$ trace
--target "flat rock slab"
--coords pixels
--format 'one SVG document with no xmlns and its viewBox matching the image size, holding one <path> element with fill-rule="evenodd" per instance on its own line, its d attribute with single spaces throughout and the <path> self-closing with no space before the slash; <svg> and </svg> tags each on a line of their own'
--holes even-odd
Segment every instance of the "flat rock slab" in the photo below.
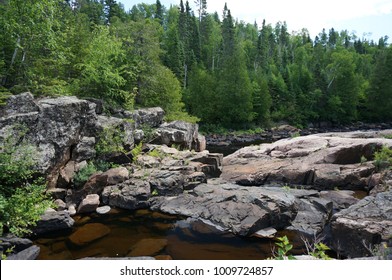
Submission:
<svg viewBox="0 0 392 280">
<path fill-rule="evenodd" d="M 335 188 L 357 190 L 366 189 L 375 168 L 371 161 L 375 150 L 385 145 L 392 148 L 392 139 L 381 138 L 366 138 L 359 133 L 353 134 L 336 133 L 332 135 L 319 134 L 281 140 L 271 144 L 265 144 L 243 148 L 224 158 L 221 179 L 247 186 L 262 185 L 273 182 L 278 182 L 286 184 L 310 185 L 321 190 Z"/>
<path fill-rule="evenodd" d="M 83 226 L 80 228 L 69 237 L 70 242 L 75 245 L 78 246 L 82 246 L 86 245 L 107 235 L 110 233 L 110 229 L 106 226 L 102 224 L 96 223 L 90 223 L 92 224 L 87 224 Z"/>
</svg>

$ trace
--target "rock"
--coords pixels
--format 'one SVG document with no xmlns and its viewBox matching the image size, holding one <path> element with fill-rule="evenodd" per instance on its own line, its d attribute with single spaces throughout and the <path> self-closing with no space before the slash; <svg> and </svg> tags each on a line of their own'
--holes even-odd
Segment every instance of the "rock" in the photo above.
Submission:
<svg viewBox="0 0 392 280">
<path fill-rule="evenodd" d="M 207 183 L 207 178 L 204 172 L 194 172 L 186 176 L 186 181 L 184 185 L 184 190 L 191 190 L 195 188 L 197 186 L 203 183 Z"/>
<path fill-rule="evenodd" d="M 76 215 L 77 212 L 76 209 L 75 205 L 70 205 L 68 208 L 68 212 L 70 216 L 72 216 Z"/>
<path fill-rule="evenodd" d="M 332 218 L 332 231 L 334 247 L 336 251 L 343 255 L 351 257 L 361 257 L 369 255 L 369 251 L 367 248 L 373 247 L 382 241 L 386 241 L 392 236 L 392 192 L 384 192 L 376 195 L 375 197 L 369 196 L 361 200 L 357 203 L 344 210 L 335 214 Z"/>
<path fill-rule="evenodd" d="M 67 209 L 66 203 L 62 200 L 60 199 L 56 199 L 54 202 L 55 206 L 56 204 L 56 209 L 59 211 L 63 211 Z"/>
<path fill-rule="evenodd" d="M 117 167 L 119 168 L 114 168 L 110 169 L 103 173 L 102 172 L 102 176 L 107 176 L 107 184 L 110 185 L 115 185 L 121 183 L 125 181 L 129 178 L 129 170 L 124 167 Z"/>
<path fill-rule="evenodd" d="M 181 172 L 177 171 L 156 170 L 152 172 L 151 176 L 151 180 L 149 181 L 151 188 L 151 192 L 157 192 L 158 195 L 165 196 L 175 196 L 183 193 L 186 178 Z"/>
<path fill-rule="evenodd" d="M 363 157 L 370 159 L 373 157 L 374 150 L 385 145 L 392 147 L 392 140 L 383 138 L 360 138 L 357 133 L 356 138 L 350 138 L 344 133 L 337 133 L 332 136 L 322 134 L 299 137 L 281 140 L 274 143 L 242 148 L 233 154 L 225 157 L 223 162 L 224 168 L 221 178 L 230 182 L 235 182 L 242 185 L 261 185 L 273 182 L 279 182 L 287 184 L 309 185 L 322 190 L 335 188 L 353 190 L 367 190 L 369 180 L 375 169 L 374 165 L 370 162 L 360 162 Z"/>
<path fill-rule="evenodd" d="M 8 98 L 5 106 L 1 106 L 0 109 L 0 117 L 1 117 L 19 114 L 25 114 L 39 111 L 39 108 L 35 101 L 33 96 L 30 92 L 26 92 L 18 95 L 13 95 Z"/>
<path fill-rule="evenodd" d="M 193 148 L 196 152 L 201 152 L 205 150 L 206 150 L 207 144 L 206 137 L 202 135 L 198 134 L 197 139 L 196 137 L 195 142 Z"/>
<path fill-rule="evenodd" d="M 42 215 L 40 220 L 37 222 L 36 226 L 32 230 L 34 234 L 39 235 L 62 230 L 66 230 L 72 228 L 74 221 L 70 216 L 70 214 L 66 211 L 47 211 Z"/>
<path fill-rule="evenodd" d="M 335 210 L 340 210 L 338 211 L 345 209 L 358 202 L 359 200 L 354 196 L 356 192 L 352 191 L 338 190 L 340 191 L 324 191 L 320 192 L 320 197 L 333 202 L 333 206 Z"/>
<path fill-rule="evenodd" d="M 223 154 L 215 153 L 210 153 L 205 151 L 205 152 L 198 153 L 191 157 L 190 160 L 192 162 L 197 162 L 202 163 L 197 171 L 201 171 L 206 174 L 207 178 L 215 178 L 220 176 L 222 172 Z"/>
<path fill-rule="evenodd" d="M 153 199 L 152 205 L 151 209 L 174 215 L 181 215 L 199 219 L 207 220 L 216 226 L 242 236 L 250 235 L 258 231 L 267 227 L 274 227 L 277 229 L 281 229 L 289 225 L 296 215 L 295 200 L 295 196 L 285 192 L 280 188 L 267 188 L 243 187 L 236 185 L 210 181 L 210 184 L 202 184 L 196 187 L 191 195 L 186 193 L 173 197 L 158 197 Z"/>
<path fill-rule="evenodd" d="M 60 188 L 67 189 L 70 185 L 72 181 L 75 174 L 75 163 L 74 161 L 70 161 L 63 167 L 59 169 L 59 176 L 57 180 L 57 187 Z"/>
<path fill-rule="evenodd" d="M 19 252 L 24 250 L 32 246 L 33 244 L 34 243 L 30 240 L 25 238 L 20 238 L 12 236 L 4 236 L 0 237 L 0 250 L 1 252 L 5 252 L 9 249 L 11 249 L 13 253 L 14 252 Z"/>
<path fill-rule="evenodd" d="M 98 207 L 100 203 L 100 199 L 99 195 L 95 194 L 92 194 L 88 195 L 83 199 L 78 208 L 78 213 L 88 213 L 95 212 Z"/>
<path fill-rule="evenodd" d="M 312 238 L 318 235 L 323 231 L 325 226 L 329 220 L 332 214 L 333 203 L 327 200 L 321 198 L 313 197 L 308 197 L 307 199 L 303 198 L 300 198 L 296 200 L 298 211 L 296 216 L 289 227 L 286 229 L 290 231 L 295 231 L 299 236 L 308 238 Z"/>
<path fill-rule="evenodd" d="M 97 213 L 101 215 L 103 215 L 109 213 L 111 211 L 111 207 L 109 206 L 101 206 L 103 207 L 98 207 L 96 210 Z"/>
<path fill-rule="evenodd" d="M 96 156 L 96 152 L 95 147 L 96 141 L 95 137 L 82 137 L 81 139 L 74 149 L 72 153 L 72 159 L 77 162 L 80 162 L 94 158 Z"/>
<path fill-rule="evenodd" d="M 133 119 L 135 120 L 137 129 L 138 128 L 142 128 L 144 126 L 150 126 L 151 128 L 155 128 L 162 124 L 165 113 L 162 108 L 158 107 L 154 107 L 156 108 L 148 108 L 136 110 L 133 113 Z"/>
<path fill-rule="evenodd" d="M 120 184 L 114 186 L 110 186 L 106 187 L 102 193 L 102 199 L 103 203 L 109 205 L 113 207 L 118 207 L 124 209 L 132 210 L 144 208 L 148 208 L 149 204 L 148 200 L 151 194 L 150 190 L 150 186 L 148 182 L 140 180 L 134 179 L 136 180 L 130 180 Z"/>
<path fill-rule="evenodd" d="M 90 223 L 92 224 L 87 224 L 78 229 L 78 230 L 71 235 L 70 235 L 69 239 L 71 243 L 77 246 L 82 246 L 86 245 L 107 235 L 110 233 L 110 229 L 106 226 L 102 224 L 96 223 Z"/>
<path fill-rule="evenodd" d="M 277 230 L 271 227 L 267 227 L 269 228 L 262 229 L 258 231 L 253 234 L 252 233 L 252 237 L 265 238 L 270 238 L 268 239 L 274 238 L 277 232 Z"/>
<path fill-rule="evenodd" d="M 142 239 L 132 247 L 130 253 L 128 253 L 128 257 L 149 256 L 153 256 L 157 254 L 163 250 L 167 245 L 167 243 L 168 243 L 166 239 Z"/>
<path fill-rule="evenodd" d="M 38 246 L 34 245 L 32 246 L 31 246 L 26 249 L 15 254 L 10 254 L 12 255 L 7 256 L 7 260 L 34 260 L 38 257 L 40 252 L 40 248 Z"/>
<path fill-rule="evenodd" d="M 174 122 L 162 124 L 156 131 L 156 137 L 154 141 L 155 144 L 164 144 L 169 146 L 174 145 L 178 145 L 182 149 L 186 149 L 191 150 L 195 144 L 197 140 L 198 134 L 198 125 L 189 123 L 182 121 L 174 121 Z"/>
</svg>

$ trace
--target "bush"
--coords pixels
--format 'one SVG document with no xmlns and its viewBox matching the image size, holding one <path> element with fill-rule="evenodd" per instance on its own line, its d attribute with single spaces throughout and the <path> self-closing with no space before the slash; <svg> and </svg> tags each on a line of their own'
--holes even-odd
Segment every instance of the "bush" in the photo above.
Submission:
<svg viewBox="0 0 392 280">
<path fill-rule="evenodd" d="M 383 146 L 380 151 L 375 152 L 374 157 L 374 164 L 378 171 L 390 168 L 392 165 L 392 149 L 386 146 Z"/>
<path fill-rule="evenodd" d="M 74 177 L 74 183 L 75 187 L 81 187 L 86 183 L 90 176 L 97 172 L 98 171 L 94 163 L 93 162 L 89 162 L 86 166 L 82 167 L 76 174 Z"/>
<path fill-rule="evenodd" d="M 23 184 L 31 177 L 34 171 L 33 168 L 36 164 L 35 160 L 36 148 L 22 139 L 26 133 L 27 129 L 21 126 L 15 126 L 5 132 L 6 136 L 0 143 L 0 192 L 8 194 L 12 193 L 12 187 Z"/>
<path fill-rule="evenodd" d="M 104 130 L 99 134 L 99 140 L 95 146 L 95 149 L 97 153 L 97 155 L 104 155 L 116 152 L 120 152 L 124 153 L 125 151 L 123 144 L 124 134 L 119 128 L 110 127 L 102 129 Z"/>
<path fill-rule="evenodd" d="M 46 187 L 44 184 L 27 184 L 26 186 L 17 188 L 13 194 L 8 199 L 0 194 L 0 234 L 1 236 L 4 227 L 7 229 L 13 234 L 17 236 L 23 236 L 31 233 L 30 227 L 35 225 L 47 208 L 53 206 L 49 198 L 45 193 Z"/>
</svg>

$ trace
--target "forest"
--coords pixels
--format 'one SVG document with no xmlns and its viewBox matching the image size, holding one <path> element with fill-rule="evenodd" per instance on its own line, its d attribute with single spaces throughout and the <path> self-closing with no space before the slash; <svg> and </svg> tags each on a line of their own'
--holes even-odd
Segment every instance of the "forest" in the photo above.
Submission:
<svg viewBox="0 0 392 280">
<path fill-rule="evenodd" d="M 165 7 L 158 0 L 152 5 L 141 3 L 126 11 L 121 3 L 113 0 L 0 0 L 0 103 L 9 95 L 29 91 L 37 97 L 66 95 L 104 99 L 108 104 L 128 109 L 151 106 L 160 106 L 166 111 L 168 119 L 180 119 L 197 122 L 209 129 L 222 127 L 234 129 L 265 126 L 282 121 L 301 127 L 322 122 L 341 124 L 357 121 L 379 122 L 392 120 L 392 46 L 388 44 L 388 36 L 382 37 L 377 42 L 356 36 L 346 30 L 324 29 L 315 38 L 311 38 L 306 28 L 290 34 L 287 22 L 279 22 L 274 25 L 263 22 L 262 26 L 233 19 L 234 12 L 226 4 L 220 12 L 207 13 L 207 0 L 197 0 L 191 3 L 180 0 L 177 6 Z"/>
</svg>

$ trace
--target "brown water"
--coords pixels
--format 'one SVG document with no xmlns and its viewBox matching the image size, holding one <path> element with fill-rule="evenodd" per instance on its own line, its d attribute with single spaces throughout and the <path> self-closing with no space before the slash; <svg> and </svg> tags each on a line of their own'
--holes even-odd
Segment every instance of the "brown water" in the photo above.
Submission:
<svg viewBox="0 0 392 280">
<path fill-rule="evenodd" d="M 34 241 L 41 249 L 39 259 L 63 260 L 70 259 L 79 259 L 89 257 L 115 257 L 138 256 L 169 256 L 173 259 L 181 260 L 216 259 L 241 259 L 245 260 L 258 259 L 265 259 L 271 256 L 272 240 L 253 238 L 241 238 L 229 233 L 222 233 L 200 222 L 191 225 L 177 216 L 166 215 L 146 210 L 132 211 L 123 211 L 114 210 L 109 214 L 100 216 L 95 214 L 82 217 L 74 217 L 77 221 L 72 231 L 62 234 L 44 236 Z M 109 234 L 101 238 L 81 246 L 77 246 L 70 241 L 70 235 L 87 224 L 98 224 L 106 225 L 110 230 Z M 89 232 L 84 235 L 94 235 L 94 232 Z"/>
</svg>

